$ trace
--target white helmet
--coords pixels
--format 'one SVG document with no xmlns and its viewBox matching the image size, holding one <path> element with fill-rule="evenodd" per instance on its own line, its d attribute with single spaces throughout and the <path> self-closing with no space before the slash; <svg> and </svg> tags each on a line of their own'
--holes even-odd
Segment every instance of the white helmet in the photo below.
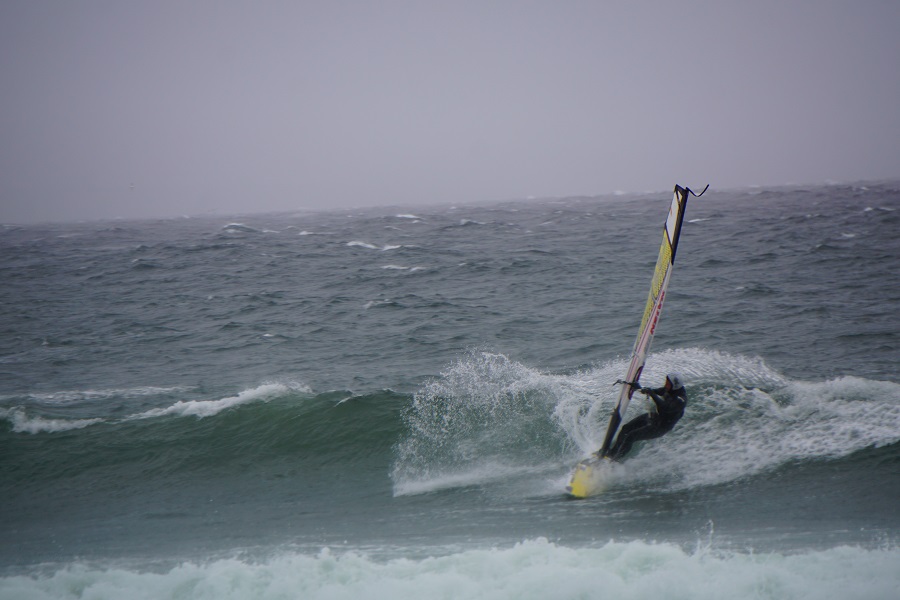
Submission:
<svg viewBox="0 0 900 600">
<path fill-rule="evenodd" d="M 667 373 L 666 378 L 671 384 L 672 390 L 678 390 L 683 388 L 684 386 L 683 380 L 680 374 L 676 373 Z"/>
</svg>

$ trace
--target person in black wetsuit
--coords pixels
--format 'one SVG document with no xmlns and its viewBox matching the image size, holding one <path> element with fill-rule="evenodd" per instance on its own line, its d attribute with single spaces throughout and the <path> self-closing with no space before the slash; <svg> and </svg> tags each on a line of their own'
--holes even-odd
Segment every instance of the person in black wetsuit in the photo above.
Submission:
<svg viewBox="0 0 900 600">
<path fill-rule="evenodd" d="M 664 387 L 655 389 L 647 388 L 641 388 L 637 390 L 652 399 L 656 406 L 656 412 L 649 412 L 637 417 L 623 426 L 619 433 L 615 443 L 606 454 L 608 458 L 618 461 L 625 457 L 630 451 L 635 442 L 657 438 L 669 432 L 683 415 L 687 400 L 686 393 L 681 376 L 674 373 L 667 374 Z"/>
</svg>

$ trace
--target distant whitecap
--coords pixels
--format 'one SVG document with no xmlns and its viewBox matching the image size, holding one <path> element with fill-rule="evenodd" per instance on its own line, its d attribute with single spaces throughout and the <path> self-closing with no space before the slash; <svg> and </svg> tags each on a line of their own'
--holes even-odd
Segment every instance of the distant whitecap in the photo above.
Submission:
<svg viewBox="0 0 900 600">
<path fill-rule="evenodd" d="M 260 230 L 246 225 L 241 223 L 229 223 L 222 228 L 223 231 L 231 233 L 260 233 Z"/>
</svg>

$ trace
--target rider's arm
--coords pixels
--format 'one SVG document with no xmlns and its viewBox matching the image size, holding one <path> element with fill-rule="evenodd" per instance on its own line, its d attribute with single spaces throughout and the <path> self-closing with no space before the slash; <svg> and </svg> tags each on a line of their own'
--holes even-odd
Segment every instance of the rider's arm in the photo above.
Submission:
<svg viewBox="0 0 900 600">
<path fill-rule="evenodd" d="M 664 404 L 664 400 L 662 398 L 659 394 L 658 391 L 651 388 L 643 388 L 642 392 L 651 399 L 652 399 L 656 407 L 657 412 L 660 412 Z"/>
</svg>

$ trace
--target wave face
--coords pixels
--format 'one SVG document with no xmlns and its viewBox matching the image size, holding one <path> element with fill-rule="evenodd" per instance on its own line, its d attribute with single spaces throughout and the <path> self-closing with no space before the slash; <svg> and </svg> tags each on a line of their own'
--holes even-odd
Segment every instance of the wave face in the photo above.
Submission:
<svg viewBox="0 0 900 600">
<path fill-rule="evenodd" d="M 238 476 L 250 465 L 264 466 L 286 461 L 316 469 L 351 459 L 363 448 L 383 446 L 396 435 L 399 423 L 391 413 L 396 413 L 407 397 L 389 392 L 363 396 L 341 391 L 314 394 L 303 385 L 269 383 L 220 399 L 176 400 L 165 406 L 113 417 L 96 418 L 50 418 L 39 415 L 33 406 L 5 409 L 7 428 L 0 435 L 9 451 L 3 464 L 4 486 L 6 493 L 21 493 L 22 488 L 50 486 L 81 477 L 90 478 L 90 486 L 127 487 L 147 484 L 151 480 L 166 488 L 177 478 L 204 477 L 210 472 Z M 128 390 L 83 394 L 87 396 L 125 399 L 131 395 Z"/>
<path fill-rule="evenodd" d="M 599 446 L 618 391 L 607 383 L 628 364 L 620 360 L 571 373 L 545 373 L 494 353 L 472 350 L 411 396 L 388 391 L 362 395 L 342 390 L 317 394 L 301 383 L 268 383 L 220 399 L 176 399 L 198 391 L 181 388 L 66 392 L 24 399 L 24 403 L 0 412 L 7 426 L 0 434 L 8 449 L 3 472 L 6 492 L 56 484 L 90 472 L 93 487 L 108 479 L 109 485 L 145 485 L 150 477 L 167 487 L 172 477 L 190 477 L 212 471 L 238 476 L 251 464 L 261 467 L 285 461 L 314 470 L 340 464 L 353 478 L 369 467 L 371 457 L 390 462 L 394 496 L 529 480 L 536 484 L 529 494 L 557 493 L 556 478 L 564 476 L 570 465 Z M 847 377 L 814 383 L 792 380 L 771 369 L 762 360 L 693 348 L 655 353 L 644 372 L 648 382 L 677 367 L 692 384 L 687 415 L 673 433 L 652 444 L 644 444 L 629 463 L 631 473 L 617 485 L 678 491 L 726 484 L 800 463 L 840 461 L 868 448 L 889 448 L 900 442 L 900 384 Z M 115 416 L 55 419 L 49 409 L 96 403 L 145 401 L 167 397 L 167 405 Z"/>
<path fill-rule="evenodd" d="M 670 435 L 637 446 L 602 496 L 571 503 L 561 492 L 575 462 L 600 446 L 638 326 L 670 194 L 577 198 L 478 206 L 371 209 L 365 211 L 0 228 L 0 537 L 0 597 L 96 595 L 128 588 L 135 594 L 236 597 L 271 585 L 308 590 L 308 597 L 354 594 L 356 584 L 400 596 L 430 581 L 449 597 L 513 589 L 545 560 L 548 585 L 579 581 L 578 572 L 635 583 L 633 598 L 658 585 L 650 563 L 686 596 L 704 597 L 705 587 L 676 573 L 693 573 L 737 597 L 750 588 L 760 597 L 802 597 L 800 586 L 825 594 L 831 572 L 878 596 L 878 581 L 896 581 L 878 566 L 896 558 L 900 451 L 900 342 L 897 324 L 900 186 L 890 183 L 711 192 L 689 203 L 678 260 L 642 383 L 657 386 L 670 369 L 684 374 L 690 399 L 686 415 Z M 488 563 L 504 576 L 472 571 Z M 633 402 L 627 419 L 641 413 L 642 402 Z M 222 588 L 229 569 L 236 588 Z"/>
</svg>

